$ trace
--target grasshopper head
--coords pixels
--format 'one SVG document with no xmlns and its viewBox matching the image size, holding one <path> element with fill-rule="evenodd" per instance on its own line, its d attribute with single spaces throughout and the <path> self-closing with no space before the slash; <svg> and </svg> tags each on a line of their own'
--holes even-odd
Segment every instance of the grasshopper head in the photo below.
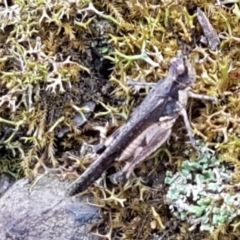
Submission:
<svg viewBox="0 0 240 240">
<path fill-rule="evenodd" d="M 170 73 L 175 79 L 175 85 L 179 85 L 178 86 L 179 89 L 183 89 L 187 87 L 190 87 L 196 80 L 196 71 L 192 64 L 190 63 L 186 57 L 187 56 L 183 56 L 182 52 L 180 50 L 177 54 L 177 57 L 172 59 L 171 62 Z"/>
<path fill-rule="evenodd" d="M 178 56 L 174 58 L 169 62 L 171 63 L 170 72 L 171 70 L 173 71 L 172 75 L 179 76 L 180 74 L 180 76 L 185 74 L 187 70 L 186 67 L 185 60 L 183 56 L 181 51 L 178 51 L 177 55 Z"/>
<path fill-rule="evenodd" d="M 196 71 L 193 65 L 186 59 L 185 60 L 185 65 L 187 74 L 186 74 L 184 79 L 183 80 L 184 83 L 188 85 L 191 85 L 195 83 L 196 79 Z"/>
<path fill-rule="evenodd" d="M 185 58 L 184 61 L 184 72 L 181 73 L 183 74 L 179 74 L 176 80 L 177 84 L 179 85 L 179 89 L 183 89 L 187 87 L 191 87 L 191 85 L 195 83 L 196 79 L 196 71 L 193 65 Z"/>
</svg>

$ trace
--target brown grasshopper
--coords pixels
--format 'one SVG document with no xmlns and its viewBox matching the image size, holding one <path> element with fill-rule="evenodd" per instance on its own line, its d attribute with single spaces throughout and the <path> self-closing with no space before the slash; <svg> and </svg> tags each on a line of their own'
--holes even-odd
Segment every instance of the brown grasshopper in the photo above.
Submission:
<svg viewBox="0 0 240 240">
<path fill-rule="evenodd" d="M 85 190 L 99 178 L 103 172 L 109 168 L 115 161 L 121 161 L 131 159 L 120 172 L 116 173 L 114 177 L 115 181 L 122 181 L 129 178 L 135 167 L 141 162 L 149 156 L 168 140 L 172 132 L 172 128 L 178 117 L 182 116 L 192 145 L 196 147 L 189 121 L 187 115 L 186 108 L 188 97 L 215 101 L 217 99 L 203 95 L 198 95 L 190 92 L 191 86 L 196 81 L 196 71 L 189 61 L 181 55 L 171 60 L 168 76 L 157 82 L 155 86 L 146 97 L 137 109 L 135 110 L 126 123 L 109 137 L 104 144 L 104 151 L 85 171 L 80 177 L 67 187 L 65 194 L 67 196 L 72 196 Z"/>
</svg>

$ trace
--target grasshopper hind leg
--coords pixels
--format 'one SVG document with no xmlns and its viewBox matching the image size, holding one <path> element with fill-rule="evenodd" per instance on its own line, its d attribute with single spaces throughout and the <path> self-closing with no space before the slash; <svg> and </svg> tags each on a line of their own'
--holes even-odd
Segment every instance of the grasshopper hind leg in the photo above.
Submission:
<svg viewBox="0 0 240 240">
<path fill-rule="evenodd" d="M 130 177 L 137 165 L 138 165 L 144 160 L 148 157 L 165 143 L 171 135 L 173 122 L 169 120 L 169 122 L 164 124 L 162 123 L 155 124 L 156 134 L 154 134 L 146 146 L 142 147 L 141 151 L 136 151 L 137 154 L 134 155 L 133 159 L 126 163 L 126 164 L 122 170 L 116 173 L 110 177 L 113 183 L 125 183 Z"/>
</svg>

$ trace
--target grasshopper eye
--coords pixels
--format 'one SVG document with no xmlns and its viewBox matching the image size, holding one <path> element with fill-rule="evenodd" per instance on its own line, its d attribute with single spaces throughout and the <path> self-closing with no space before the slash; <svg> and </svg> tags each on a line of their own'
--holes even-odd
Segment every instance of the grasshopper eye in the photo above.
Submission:
<svg viewBox="0 0 240 240">
<path fill-rule="evenodd" d="M 178 70 L 178 71 L 179 74 L 177 75 L 182 76 L 186 76 L 188 73 L 188 69 L 185 64 L 179 69 Z"/>
<path fill-rule="evenodd" d="M 181 51 L 179 54 L 179 56 L 177 56 L 177 58 L 172 59 L 171 64 L 177 76 L 184 76 L 188 74 L 188 71 L 187 62 L 186 58 L 182 57 L 182 55 L 180 55 Z"/>
</svg>

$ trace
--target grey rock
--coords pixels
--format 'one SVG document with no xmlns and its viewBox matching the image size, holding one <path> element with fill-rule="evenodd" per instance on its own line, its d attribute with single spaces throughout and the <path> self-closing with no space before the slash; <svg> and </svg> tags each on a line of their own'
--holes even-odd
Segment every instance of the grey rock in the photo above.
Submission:
<svg viewBox="0 0 240 240">
<path fill-rule="evenodd" d="M 86 107 L 90 110 L 88 111 L 83 111 L 84 113 L 85 118 L 87 119 L 91 116 L 94 111 L 96 107 L 96 103 L 94 101 L 90 101 L 88 102 L 83 106 Z M 85 122 L 85 120 L 82 115 L 78 113 L 78 115 L 77 113 L 74 117 L 74 122 L 77 127 L 78 127 L 82 126 Z"/>
<path fill-rule="evenodd" d="M 4 173 L 5 174 L 1 174 L 0 177 L 0 197 L 3 196 L 4 193 L 12 186 L 15 181 L 14 177 L 11 176 L 11 175 Z"/>
<path fill-rule="evenodd" d="M 22 179 L 16 182 L 0 199 L 0 240 L 55 240 L 97 240 L 100 238 L 89 233 L 93 224 L 100 220 L 99 208 L 87 204 L 87 198 L 91 203 L 91 198 L 90 196 L 78 198 L 77 197 L 69 198 L 64 198 L 64 190 L 69 183 L 60 180 L 56 178 L 42 177 L 38 182 L 34 188 L 30 190 L 31 185 L 27 179 Z"/>
<path fill-rule="evenodd" d="M 86 107 L 90 110 L 88 111 L 83 111 L 84 116 L 79 113 L 76 113 L 74 117 L 73 121 L 76 127 L 79 127 L 86 123 L 87 119 L 91 116 L 95 109 L 96 105 L 97 104 L 93 101 L 90 101 L 86 103 L 85 104 L 83 107 Z M 67 127 L 62 127 L 57 133 L 57 137 L 59 138 L 63 138 L 66 134 L 70 132 L 70 129 Z"/>
</svg>

